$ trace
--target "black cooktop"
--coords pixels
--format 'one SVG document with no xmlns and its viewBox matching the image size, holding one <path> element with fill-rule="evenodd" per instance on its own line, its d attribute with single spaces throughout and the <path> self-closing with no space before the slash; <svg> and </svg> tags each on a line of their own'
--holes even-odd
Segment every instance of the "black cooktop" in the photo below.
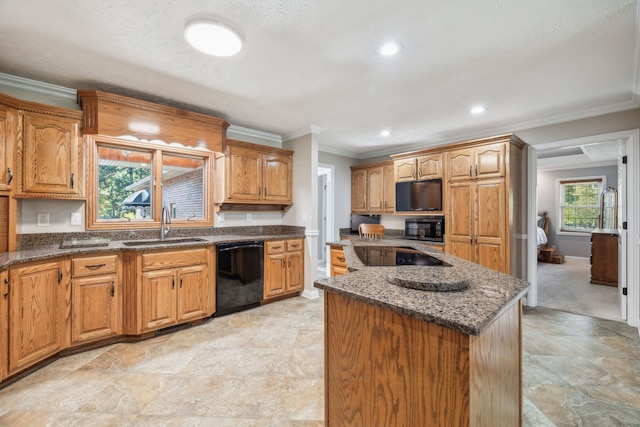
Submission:
<svg viewBox="0 0 640 427">
<path fill-rule="evenodd" d="M 365 266 L 395 266 L 406 265 L 429 266 L 442 266 L 449 267 L 452 265 L 437 258 L 408 246 L 353 246 L 356 253 Z"/>
</svg>

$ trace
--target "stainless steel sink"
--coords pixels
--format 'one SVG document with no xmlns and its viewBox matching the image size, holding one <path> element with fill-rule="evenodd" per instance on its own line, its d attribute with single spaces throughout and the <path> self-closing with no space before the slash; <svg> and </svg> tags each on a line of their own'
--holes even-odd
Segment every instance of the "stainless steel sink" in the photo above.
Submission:
<svg viewBox="0 0 640 427">
<path fill-rule="evenodd" d="M 206 239 L 193 237 L 195 238 L 187 238 L 165 239 L 139 240 L 127 241 L 123 241 L 122 244 L 126 246 L 142 246 L 163 245 L 167 245 L 185 243 L 190 243 L 205 242 Z"/>
</svg>

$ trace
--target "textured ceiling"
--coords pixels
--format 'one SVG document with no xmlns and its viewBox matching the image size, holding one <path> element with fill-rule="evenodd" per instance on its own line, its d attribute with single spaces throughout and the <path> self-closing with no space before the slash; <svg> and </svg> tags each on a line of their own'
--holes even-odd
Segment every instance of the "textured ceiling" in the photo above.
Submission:
<svg viewBox="0 0 640 427">
<path fill-rule="evenodd" d="M 316 127 L 323 129 L 319 137 L 321 150 L 364 158 L 469 138 L 485 136 L 638 106 L 639 81 L 638 76 L 639 51 L 638 0 L 348 0 L 250 0 L 121 0 L 99 1 L 75 0 L 0 0 L 0 72 L 77 89 L 100 89 L 217 115 L 235 125 L 286 136 Z M 239 55 L 231 58 L 212 58 L 191 50 L 183 38 L 184 23 L 195 17 L 220 17 L 241 29 L 246 43 Z M 382 58 L 375 51 L 386 40 L 400 41 L 404 49 L 396 57 Z M 475 104 L 484 104 L 489 109 L 482 115 L 470 117 L 468 110 Z M 383 128 L 392 129 L 391 137 L 378 136 Z"/>
</svg>

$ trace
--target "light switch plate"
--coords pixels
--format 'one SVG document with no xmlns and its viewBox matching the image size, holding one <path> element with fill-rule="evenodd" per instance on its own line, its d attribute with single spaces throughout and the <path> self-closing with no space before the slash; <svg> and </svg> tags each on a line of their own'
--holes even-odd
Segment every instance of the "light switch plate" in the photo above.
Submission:
<svg viewBox="0 0 640 427">
<path fill-rule="evenodd" d="M 47 213 L 38 213 L 37 216 L 37 226 L 41 227 L 45 227 L 49 226 L 49 214 Z"/>
<path fill-rule="evenodd" d="M 71 225 L 81 225 L 81 214 L 76 212 L 75 213 L 71 213 L 71 219 L 70 221 Z"/>
</svg>

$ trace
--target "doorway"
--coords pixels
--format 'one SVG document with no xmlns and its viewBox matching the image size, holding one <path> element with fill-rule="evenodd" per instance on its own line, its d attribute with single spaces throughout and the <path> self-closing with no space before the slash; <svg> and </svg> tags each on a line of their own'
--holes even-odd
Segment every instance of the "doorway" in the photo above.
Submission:
<svg viewBox="0 0 640 427">
<path fill-rule="evenodd" d="M 334 219 L 334 182 L 335 166 L 326 164 L 319 164 L 318 169 L 318 228 L 319 232 L 318 241 L 318 267 L 319 273 L 326 275 L 327 270 L 326 265 L 329 258 L 329 249 L 326 245 L 326 243 L 334 240 L 334 233 L 333 229 Z"/>
<path fill-rule="evenodd" d="M 583 153 L 593 147 L 599 145 L 603 148 L 611 149 L 616 146 L 621 147 L 620 154 L 626 154 L 629 164 L 625 165 L 627 173 L 621 172 L 622 155 L 613 157 L 620 158 L 607 161 L 616 171 L 613 184 L 617 183 L 623 194 L 619 194 L 623 205 L 627 206 L 622 211 L 626 224 L 626 217 L 635 218 L 638 213 L 632 202 L 638 199 L 637 174 L 633 169 L 638 167 L 638 151 L 636 146 L 638 141 L 638 130 L 634 130 L 571 140 L 540 144 L 529 148 L 528 202 L 530 219 L 528 233 L 531 237 L 536 235 L 536 217 L 538 213 L 538 201 L 540 189 L 538 185 L 538 163 L 549 163 L 549 158 L 562 170 L 562 161 L 574 168 L 578 165 L 586 166 L 577 158 L 566 157 L 566 154 L 577 147 L 582 147 Z M 637 258 L 636 249 L 632 243 L 626 244 L 628 237 L 632 235 L 632 230 L 622 230 L 621 225 L 618 230 L 622 238 L 618 258 L 624 261 L 619 267 L 619 287 L 613 289 L 613 304 L 616 304 L 615 310 L 623 320 L 631 326 L 638 326 L 638 302 L 630 296 L 637 296 L 638 288 L 637 284 L 638 272 L 634 262 L 626 262 Z M 526 305 L 537 306 L 540 302 L 539 298 L 540 284 L 538 278 L 537 248 L 535 239 L 530 239 L 528 246 L 529 259 L 527 277 L 532 286 L 527 298 Z M 590 269 L 589 259 L 587 257 L 585 267 Z M 590 298 L 594 301 L 600 298 L 594 294 Z M 602 163 L 602 156 L 598 156 L 598 160 Z M 593 166 L 599 163 L 594 162 Z"/>
</svg>

